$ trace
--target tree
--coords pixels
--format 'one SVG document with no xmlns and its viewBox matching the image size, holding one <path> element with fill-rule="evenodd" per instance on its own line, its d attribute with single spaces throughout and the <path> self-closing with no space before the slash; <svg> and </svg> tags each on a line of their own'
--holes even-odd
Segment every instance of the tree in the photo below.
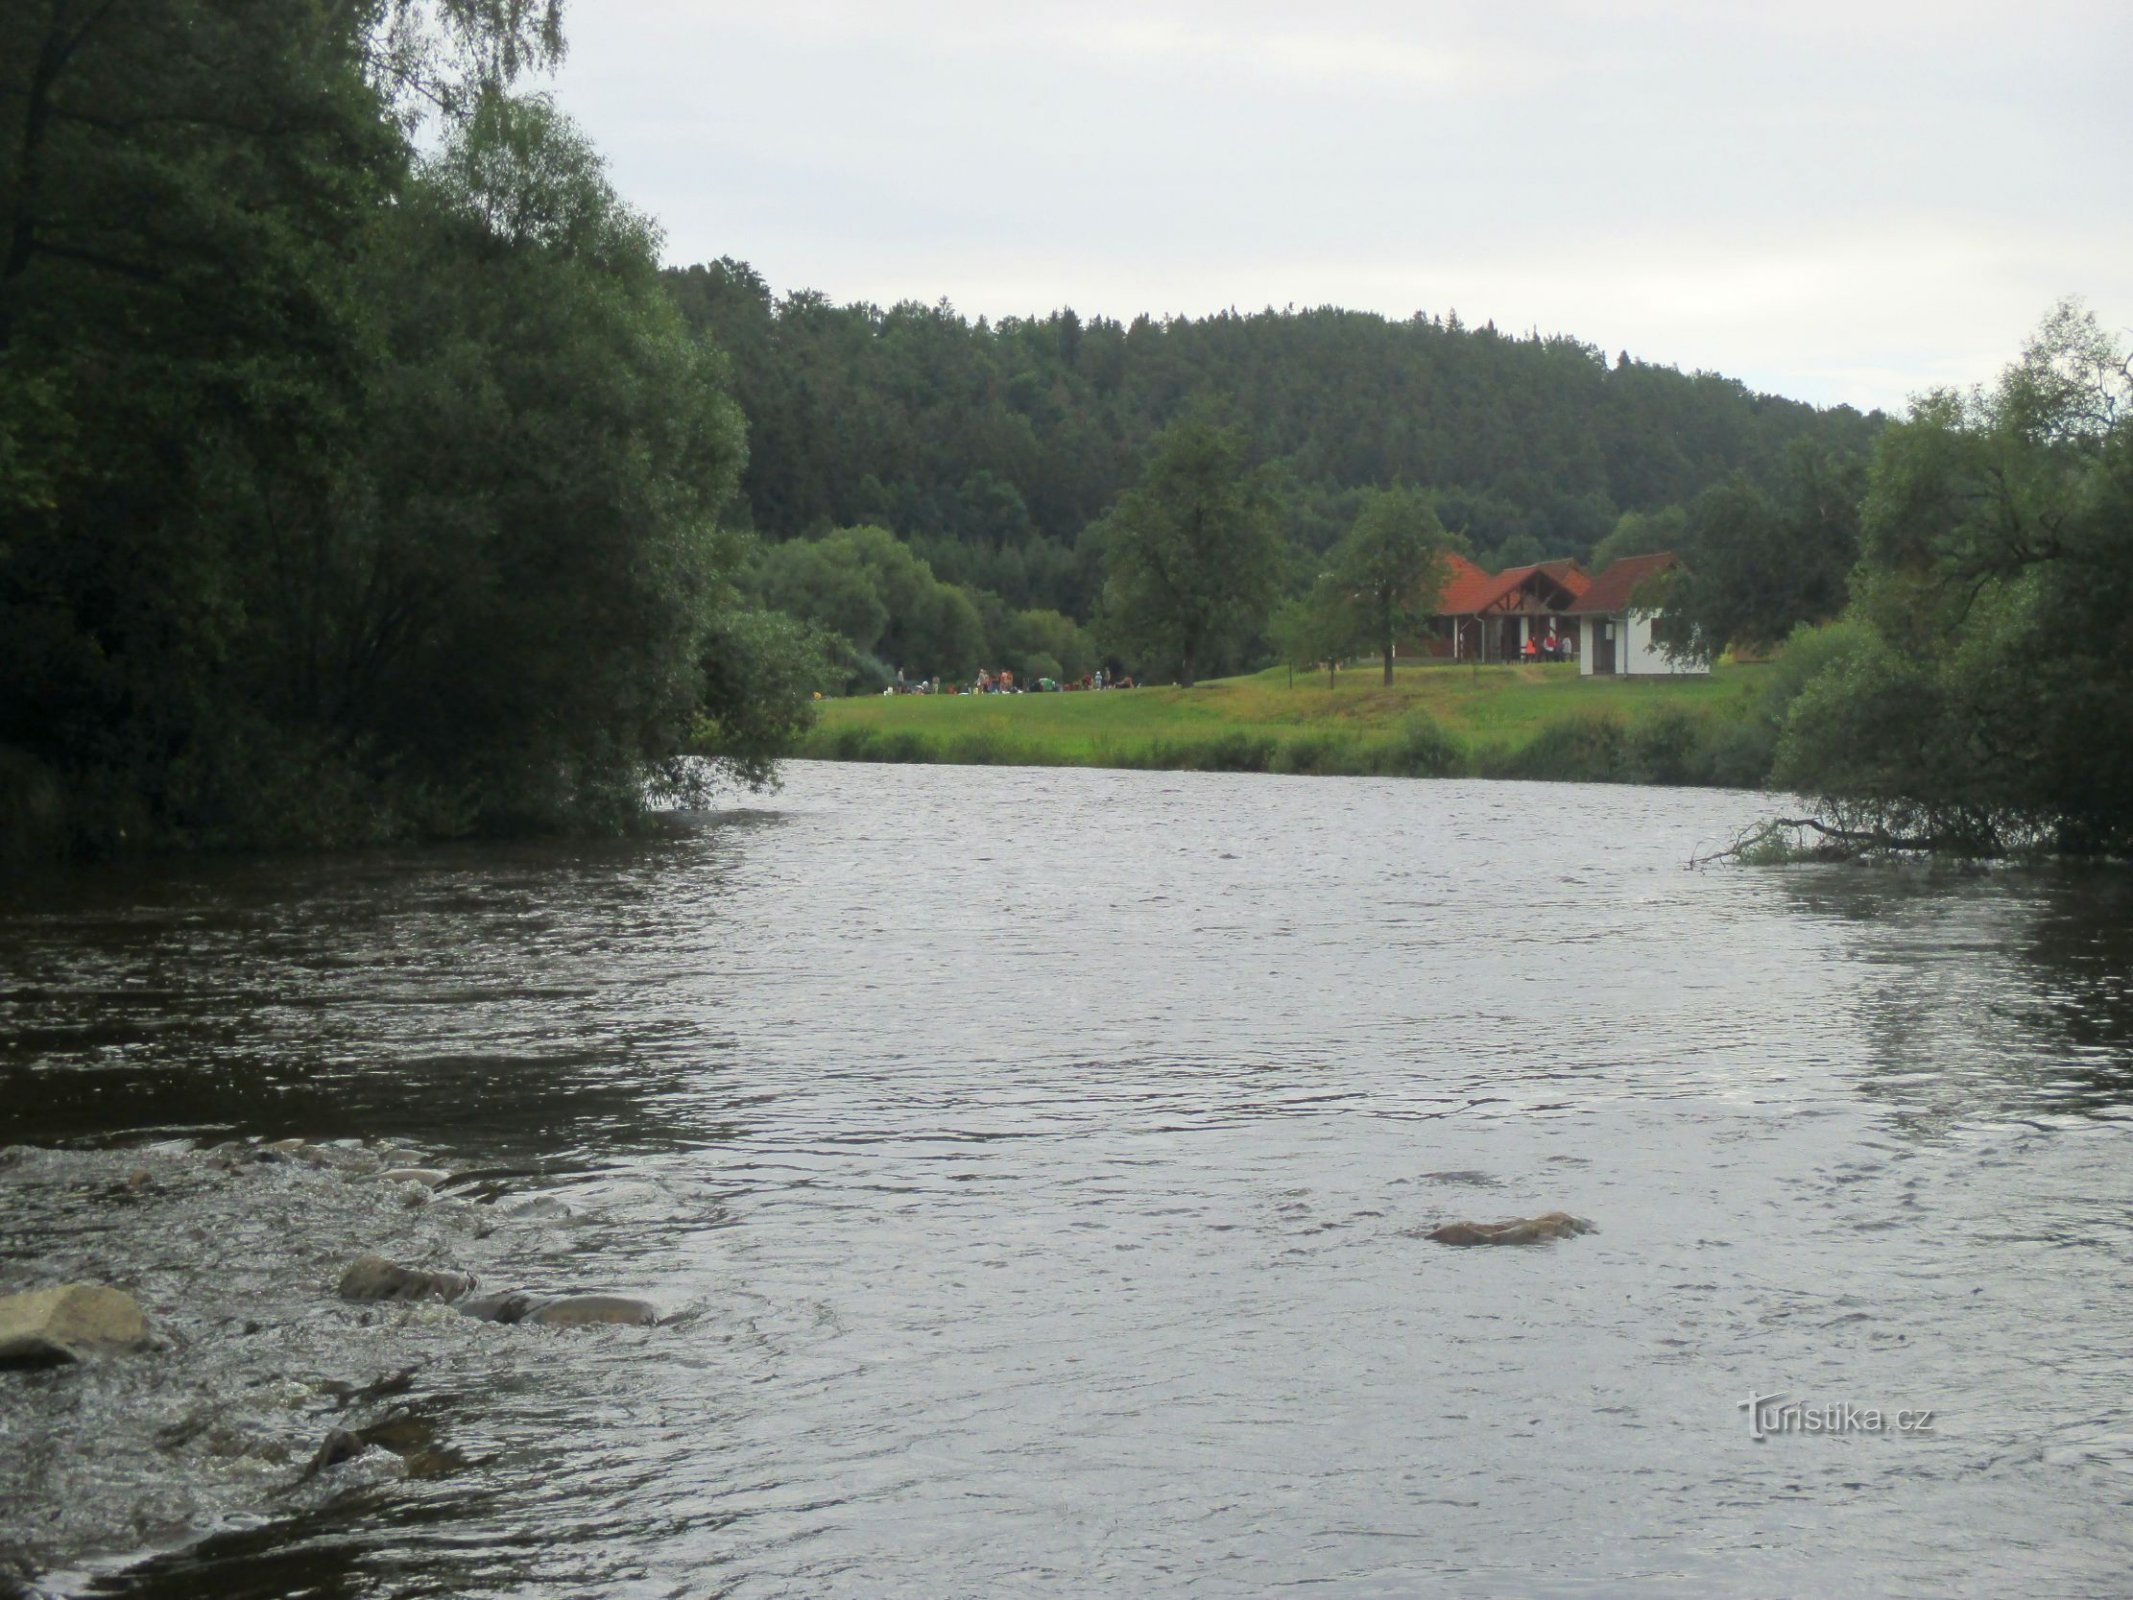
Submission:
<svg viewBox="0 0 2133 1600">
<path fill-rule="evenodd" d="M 719 355 L 684 326 L 663 289 L 654 227 L 616 197 L 593 150 L 546 101 L 509 97 L 511 73 L 559 51 L 556 0 L 366 0 L 332 5 L 255 0 L 44 0 L 0 11 L 0 337 L 0 782 L 61 795 L 74 844 L 340 844 L 416 834 L 626 825 L 685 756 L 708 695 L 708 636 L 732 596 L 738 543 L 720 528 L 744 452 Z"/>
<path fill-rule="evenodd" d="M 488 97 L 449 139 L 380 227 L 371 292 L 390 357 L 374 376 L 356 456 L 363 491 L 349 517 L 348 579 L 326 593 L 330 698 L 309 709 L 441 793 L 456 793 L 479 830 L 620 825 L 637 812 L 644 779 L 688 753 L 703 689 L 704 637 L 731 596 L 739 542 L 718 526 L 745 454 L 742 419 L 722 389 L 718 357 L 687 332 L 658 279 L 656 227 L 616 196 L 591 145 L 545 99 Z"/>
<path fill-rule="evenodd" d="M 1803 442 L 1789 452 L 1785 482 L 1773 494 L 1738 472 L 1702 493 L 1689 509 L 1679 545 L 1685 568 L 1668 576 L 1659 631 L 1660 643 L 1690 653 L 1713 655 L 1728 647 L 1766 651 L 1781 643 L 1797 626 L 1830 620 L 1845 606 L 1847 578 L 1859 551 L 1859 507 L 1865 491 L 1865 461 L 1857 457 L 1832 457 Z"/>
<path fill-rule="evenodd" d="M 1269 637 L 1292 679 L 1296 669 L 1310 671 L 1322 665 L 1327 669 L 1329 690 L 1336 686 L 1340 661 L 1356 643 L 1356 617 L 1338 586 L 1322 580 L 1301 596 L 1287 600 L 1277 607 L 1267 625 Z"/>
<path fill-rule="evenodd" d="M 1382 656 L 1384 685 L 1392 686 L 1397 642 L 1434 614 L 1436 600 L 1443 589 L 1447 566 L 1448 538 L 1427 497 L 1406 488 L 1373 491 L 1366 497 L 1352 527 L 1333 553 L 1333 567 L 1324 583 L 1331 583 L 1340 608 L 1352 618 L 1352 635 Z"/>
<path fill-rule="evenodd" d="M 1256 475 L 1245 468 L 1242 438 L 1200 420 L 1186 420 L 1159 434 L 1143 476 L 1104 520 L 1106 557 L 1105 626 L 1115 646 L 1128 654 L 1176 662 L 1180 684 L 1191 687 L 1201 667 L 1223 646 L 1263 621 L 1279 580 L 1282 553 L 1272 506 Z"/>
<path fill-rule="evenodd" d="M 1586 552 L 1617 528 L 1620 514 L 1683 505 L 1737 468 L 1767 492 L 1780 487 L 1787 446 L 1803 438 L 1827 453 L 1863 453 L 1882 419 L 1752 393 L 1731 380 L 1624 361 L 1617 369 L 1574 339 L 1513 339 L 1424 317 L 1400 321 L 1332 308 L 1117 323 L 1071 316 L 972 322 L 936 306 L 837 305 L 804 290 L 779 297 L 745 264 L 728 260 L 669 273 L 676 299 L 732 356 L 735 391 L 751 422 L 745 485 L 749 524 L 771 540 L 813 535 L 825 526 L 877 523 L 918 544 L 941 579 L 997 591 L 1012 605 L 1055 608 L 1084 621 L 1095 613 L 1103 583 L 1084 566 L 1033 554 L 1040 540 L 1058 555 L 1118 499 L 1161 430 L 1217 398 L 1253 460 L 1278 473 L 1286 536 L 1311 570 L 1351 524 L 1362 488 L 1400 480 L 1428 490 L 1445 527 L 1463 535 L 1491 568 Z"/>
<path fill-rule="evenodd" d="M 1655 512 L 1623 512 L 1612 529 L 1592 550 L 1591 569 L 1597 573 L 1621 557 L 1682 551 L 1687 539 L 1687 515 L 1683 507 L 1671 506 Z"/>
<path fill-rule="evenodd" d="M 843 639 L 853 650 L 853 682 L 888 681 L 898 669 L 915 679 L 939 675 L 958 680 L 975 674 L 987 645 L 985 622 L 975 601 L 966 591 L 938 580 L 929 565 L 886 529 L 866 526 L 833 531 L 819 540 L 795 540 L 765 549 L 756 557 L 746 583 L 763 606 L 785 611 Z"/>
<path fill-rule="evenodd" d="M 2133 622 L 2124 600 L 2133 590 L 2133 363 L 2090 314 L 2070 302 L 2051 313 L 2026 351 L 1990 392 L 1928 394 L 1883 435 L 1874 455 L 1862 522 L 1863 546 L 1842 646 L 1793 701 L 1780 741 L 1774 781 L 1816 795 L 1839 826 L 1867 840 L 1992 854 L 2021 849 L 2124 855 L 2133 844 Z"/>
<path fill-rule="evenodd" d="M 704 697 L 692 739 L 694 753 L 712 760 L 746 784 L 760 788 L 775 779 L 777 761 L 813 723 L 813 698 L 842 676 L 834 643 L 820 631 L 781 613 L 733 609 L 720 612 L 703 644 Z"/>
</svg>

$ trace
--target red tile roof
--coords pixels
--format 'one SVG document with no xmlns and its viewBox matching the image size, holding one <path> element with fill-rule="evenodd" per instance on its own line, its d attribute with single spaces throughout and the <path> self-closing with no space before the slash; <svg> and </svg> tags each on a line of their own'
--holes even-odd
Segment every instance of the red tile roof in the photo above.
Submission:
<svg viewBox="0 0 2133 1600">
<path fill-rule="evenodd" d="M 1456 554 L 1449 557 L 1449 574 L 1438 605 L 1438 615 L 1455 616 L 1479 614 L 1507 598 L 1536 573 L 1542 575 L 1574 597 L 1581 596 L 1592 580 L 1575 560 L 1566 559 L 1509 568 L 1492 576 Z"/>
<path fill-rule="evenodd" d="M 1570 609 L 1574 614 L 1619 614 L 1627 611 L 1634 592 L 1647 580 L 1676 566 L 1679 560 L 1672 551 L 1620 558 L 1591 580 L 1590 585 Z"/>
<path fill-rule="evenodd" d="M 1501 591 L 1497 580 L 1456 552 L 1448 555 L 1445 583 L 1438 602 L 1438 615 L 1464 615 L 1477 612 Z"/>
</svg>

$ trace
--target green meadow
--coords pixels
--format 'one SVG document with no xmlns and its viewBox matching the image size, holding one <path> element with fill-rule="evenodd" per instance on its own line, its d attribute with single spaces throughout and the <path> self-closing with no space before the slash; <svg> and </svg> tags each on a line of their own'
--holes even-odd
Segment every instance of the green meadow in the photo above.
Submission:
<svg viewBox="0 0 2133 1600">
<path fill-rule="evenodd" d="M 1764 709 L 1766 665 L 1726 662 L 1706 677 L 1674 679 L 1580 679 L 1574 664 L 1404 667 L 1388 689 L 1375 666 L 1342 673 L 1337 683 L 1280 669 L 1183 688 L 998 696 L 882 696 L 829 701 L 795 754 L 817 759 L 992 765 L 1055 765 L 1361 775 L 1506 777 L 1755 787 L 1769 772 L 1775 725 Z"/>
</svg>

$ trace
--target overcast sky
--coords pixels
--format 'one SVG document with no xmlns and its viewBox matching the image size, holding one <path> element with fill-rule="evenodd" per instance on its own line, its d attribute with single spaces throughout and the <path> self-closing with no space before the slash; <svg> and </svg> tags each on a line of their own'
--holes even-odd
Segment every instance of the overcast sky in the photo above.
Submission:
<svg viewBox="0 0 2133 1600">
<path fill-rule="evenodd" d="M 1990 380 L 2057 297 L 2082 294 L 2114 329 L 2133 329 L 2133 5 L 2124 0 L 2034 0 L 2027 4 L 1805 0 L 1509 0 L 1461 3 L 965 0 L 575 0 L 569 58 L 552 89 L 608 156 L 616 186 L 665 225 L 668 260 L 747 259 L 773 286 L 878 302 L 948 299 L 967 315 L 1040 315 L 1062 305 L 1115 318 L 1328 303 L 1406 316 L 1419 309 L 1553 333 L 1810 400 L 1895 408 L 1925 385 Z"/>
</svg>

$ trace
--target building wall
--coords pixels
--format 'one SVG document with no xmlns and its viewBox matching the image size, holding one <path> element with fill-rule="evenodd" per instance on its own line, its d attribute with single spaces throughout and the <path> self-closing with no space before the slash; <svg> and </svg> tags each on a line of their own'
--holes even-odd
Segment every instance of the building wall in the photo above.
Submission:
<svg viewBox="0 0 2133 1600">
<path fill-rule="evenodd" d="M 1676 664 L 1654 642 L 1653 629 L 1656 613 L 1632 611 L 1619 629 L 1624 639 L 1623 672 L 1634 675 L 1708 675 L 1709 661 L 1693 661 Z"/>
<path fill-rule="evenodd" d="M 1610 646 L 1602 637 L 1604 623 L 1612 620 L 1616 637 L 1611 646 L 1616 655 L 1616 671 L 1625 675 L 1653 676 L 1708 675 L 1708 661 L 1676 664 L 1657 646 L 1652 633 L 1656 613 L 1636 612 L 1610 618 L 1589 615 L 1579 618 L 1579 675 L 1595 676 L 1595 663 Z"/>
</svg>

